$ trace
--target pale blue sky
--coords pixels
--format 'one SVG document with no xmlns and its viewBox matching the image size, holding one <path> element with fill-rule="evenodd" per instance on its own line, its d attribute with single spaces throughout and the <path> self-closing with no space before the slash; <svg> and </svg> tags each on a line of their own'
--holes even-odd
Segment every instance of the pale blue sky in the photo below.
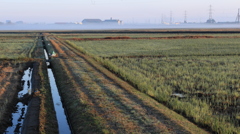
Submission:
<svg viewBox="0 0 240 134">
<path fill-rule="evenodd" d="M 155 23 L 160 23 L 162 16 L 164 16 L 164 19 L 167 23 L 170 19 L 170 12 L 172 12 L 172 17 L 175 22 L 182 22 L 184 19 L 184 11 L 187 11 L 187 20 L 193 22 L 204 22 L 208 19 L 209 15 L 209 6 L 212 5 L 213 11 L 213 18 L 217 21 L 235 21 L 237 14 L 238 8 L 240 8 L 240 0 L 0 0 L 0 21 L 5 22 L 5 20 L 12 20 L 13 22 L 21 20 L 25 22 L 44 22 L 48 23 L 61 22 L 81 22 L 85 18 L 98 18 L 103 20 L 111 17 L 122 20 L 126 23 L 148 23 L 146 22 Z"/>
</svg>

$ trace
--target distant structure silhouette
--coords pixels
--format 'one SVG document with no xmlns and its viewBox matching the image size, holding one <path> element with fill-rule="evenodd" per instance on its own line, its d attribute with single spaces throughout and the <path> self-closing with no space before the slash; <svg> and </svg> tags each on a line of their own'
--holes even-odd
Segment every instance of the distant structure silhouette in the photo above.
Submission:
<svg viewBox="0 0 240 134">
<path fill-rule="evenodd" d="M 240 23 L 240 9 L 239 7 L 238 12 L 236 19 L 236 22 L 239 23 Z"/>
<path fill-rule="evenodd" d="M 209 14 L 209 18 L 206 23 L 215 23 L 217 22 L 213 19 L 212 14 L 212 6 L 210 4 Z"/>
<path fill-rule="evenodd" d="M 184 23 L 187 23 L 187 11 L 185 11 L 184 19 Z"/>
</svg>

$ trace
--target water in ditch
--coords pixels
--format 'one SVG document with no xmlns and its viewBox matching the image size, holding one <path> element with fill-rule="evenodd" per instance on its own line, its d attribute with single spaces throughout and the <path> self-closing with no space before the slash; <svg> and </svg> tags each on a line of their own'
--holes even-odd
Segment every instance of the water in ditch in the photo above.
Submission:
<svg viewBox="0 0 240 134">
<path fill-rule="evenodd" d="M 62 134 L 71 134 L 70 126 L 69 126 L 65 112 L 62 104 L 60 95 L 59 94 L 58 89 L 56 85 L 55 79 L 51 68 L 48 68 L 48 75 L 50 83 L 52 96 L 53 100 L 54 106 L 56 113 L 58 123 L 59 133 Z M 49 60 L 46 50 L 44 50 L 45 56 L 47 61 Z M 47 62 L 47 66 L 51 65 L 49 64 L 51 63 Z"/>
<path fill-rule="evenodd" d="M 25 99 L 31 95 L 31 82 L 32 72 L 32 68 L 28 68 L 28 69 L 24 71 L 24 74 L 22 78 L 22 86 L 23 90 L 22 90 L 18 93 L 18 97 L 19 101 L 16 106 L 16 109 L 14 113 L 12 113 L 12 122 L 11 126 L 8 127 L 5 132 L 7 134 L 20 134 L 21 132 L 22 127 L 25 116 L 25 115 L 27 111 L 28 106 L 27 105 L 28 99 Z M 27 101 L 24 101 L 25 100 Z"/>
</svg>

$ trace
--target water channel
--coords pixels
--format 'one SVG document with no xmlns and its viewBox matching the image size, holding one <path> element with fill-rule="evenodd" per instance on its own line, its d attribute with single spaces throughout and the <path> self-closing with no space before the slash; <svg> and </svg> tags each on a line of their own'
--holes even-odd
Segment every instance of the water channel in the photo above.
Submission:
<svg viewBox="0 0 240 134">
<path fill-rule="evenodd" d="M 58 123 L 59 133 L 62 134 L 71 134 L 71 130 L 69 125 L 68 122 L 67 117 L 64 110 L 61 100 L 61 98 L 59 94 L 58 89 L 56 85 L 55 79 L 51 68 L 48 68 L 48 75 L 50 83 L 52 96 L 54 105 L 54 110 L 55 108 Z M 46 50 L 44 50 L 46 61 L 47 59 L 47 66 L 49 66 L 50 65 L 49 60 L 48 54 L 47 54 Z"/>
<path fill-rule="evenodd" d="M 28 99 L 25 98 L 29 96 L 30 96 L 32 91 L 31 90 L 32 84 L 31 86 L 32 69 L 33 68 L 28 68 L 28 69 L 24 71 L 24 74 L 22 78 L 22 87 L 23 89 L 18 93 L 18 97 L 19 101 L 16 105 L 16 109 L 12 114 L 12 122 L 11 126 L 10 126 L 6 129 L 5 134 L 20 134 L 21 132 L 22 127 L 25 116 L 25 115 L 27 111 L 28 105 L 27 107 Z M 24 101 L 25 100 L 27 101 Z"/>
</svg>

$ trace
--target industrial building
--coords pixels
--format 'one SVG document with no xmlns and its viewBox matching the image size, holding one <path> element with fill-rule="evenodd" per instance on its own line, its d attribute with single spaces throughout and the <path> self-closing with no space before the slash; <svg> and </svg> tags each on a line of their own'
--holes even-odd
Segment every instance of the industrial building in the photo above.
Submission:
<svg viewBox="0 0 240 134">
<path fill-rule="evenodd" d="M 84 19 L 82 22 L 82 24 L 122 24 L 122 21 L 117 19 L 113 19 L 111 18 L 103 21 L 100 19 Z"/>
<path fill-rule="evenodd" d="M 82 22 L 82 24 L 98 24 L 102 23 L 102 20 L 98 19 L 84 19 Z"/>
<path fill-rule="evenodd" d="M 122 21 L 117 19 L 114 19 L 110 18 L 109 20 L 105 20 L 103 21 L 104 23 L 117 24 L 122 24 Z"/>
</svg>

